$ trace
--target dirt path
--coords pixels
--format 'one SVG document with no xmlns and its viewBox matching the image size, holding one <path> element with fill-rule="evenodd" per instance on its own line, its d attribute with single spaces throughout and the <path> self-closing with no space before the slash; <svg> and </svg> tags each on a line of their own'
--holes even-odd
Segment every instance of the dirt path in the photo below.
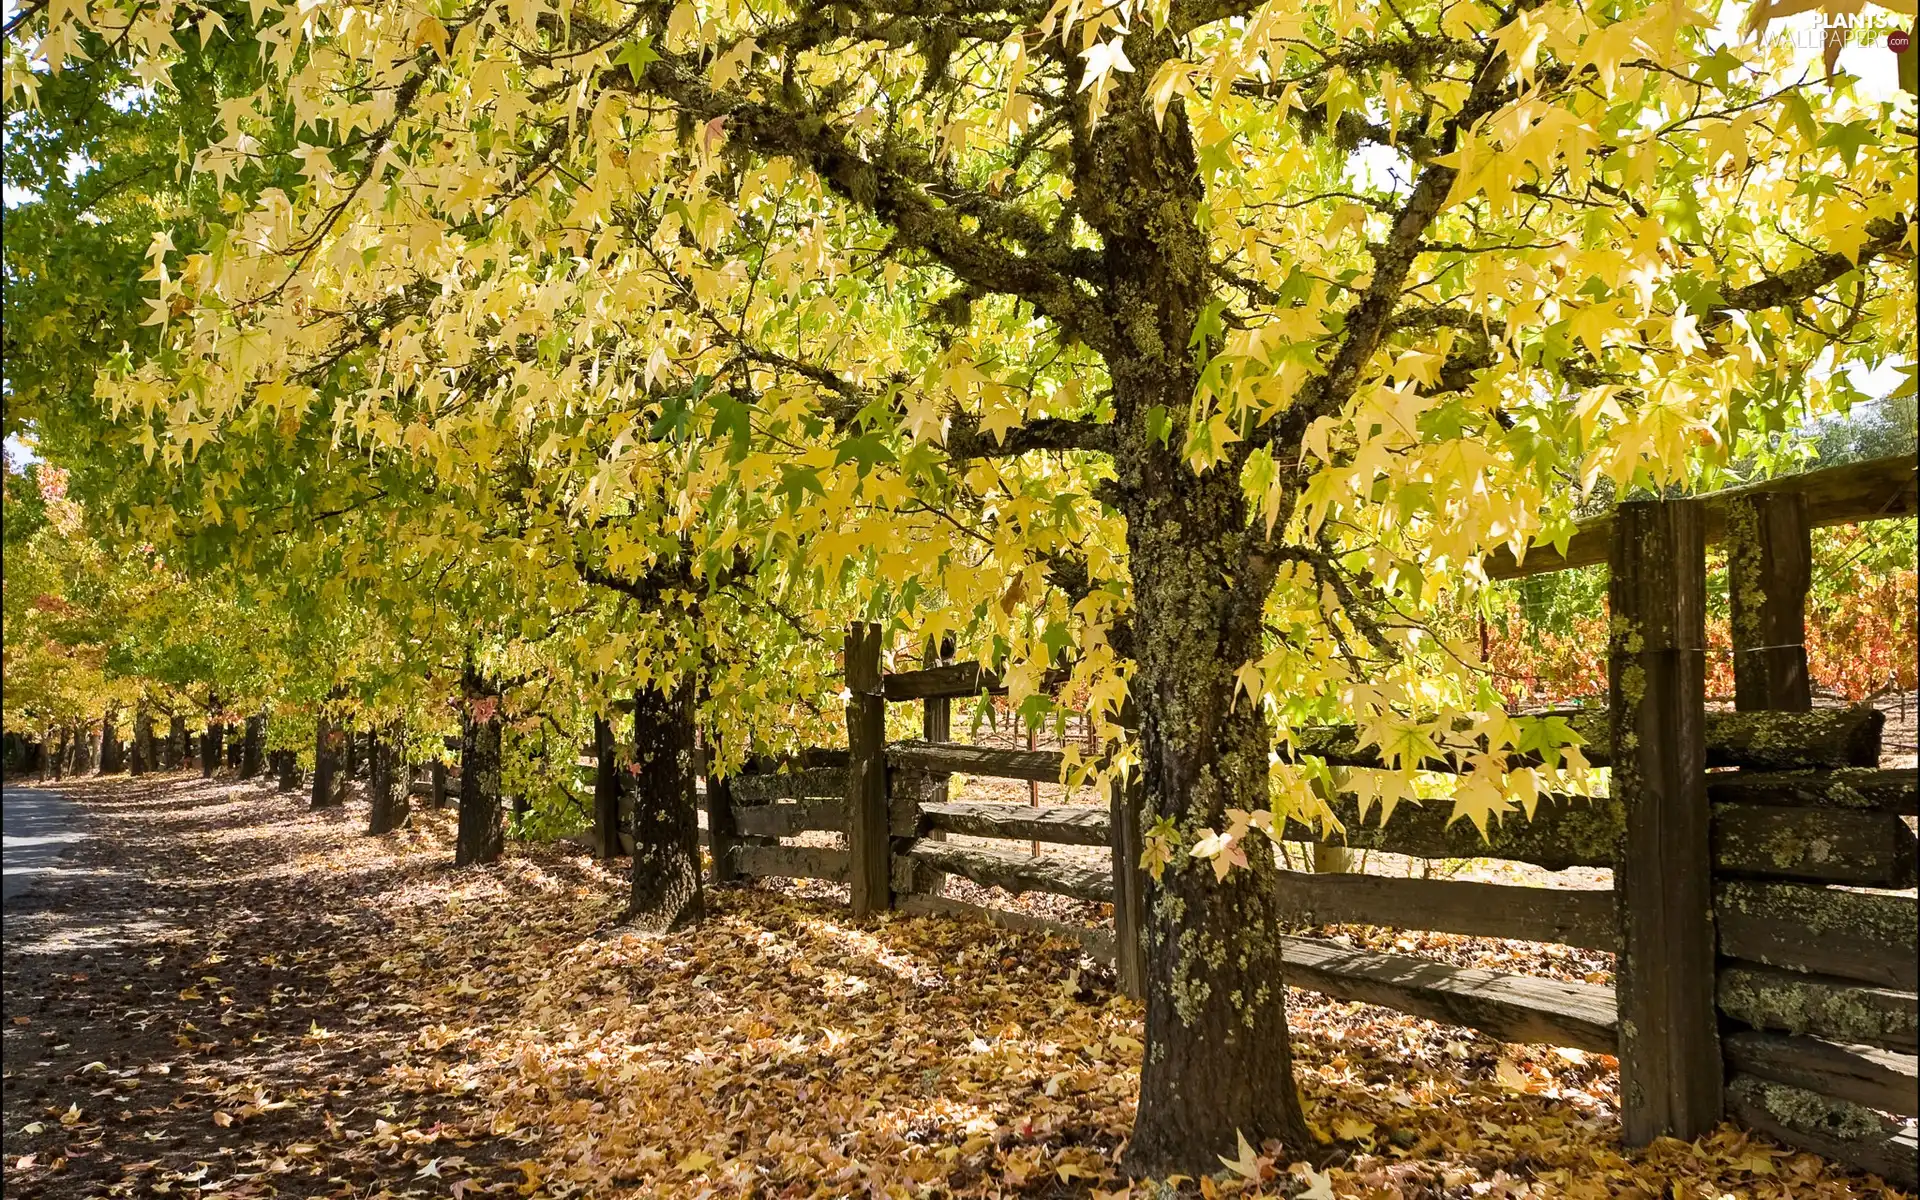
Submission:
<svg viewBox="0 0 1920 1200">
<path fill-rule="evenodd" d="M 848 920 L 843 906 L 759 887 L 712 893 L 708 919 L 684 933 L 644 939 L 617 928 L 624 880 L 568 848 L 514 847 L 500 865 L 452 870 L 450 813 L 423 813 L 399 835 L 364 837 L 364 804 L 318 814 L 266 787 L 174 776 L 59 785 L 88 833 L 52 875 L 6 910 L 4 984 L 4 1184 L 8 1197 L 503 1196 L 1124 1196 L 1117 1169 L 1137 1094 L 1141 1018 L 1069 944 L 945 919 Z M 1452 1028 L 1294 990 L 1289 1004 L 1301 1090 L 1335 1164 L 1322 1177 L 1300 1174 L 1271 1146 L 1249 1179 L 1210 1181 L 1207 1194 L 1389 1198 L 1726 1196 L 1838 1200 L 1884 1193 L 1807 1155 L 1790 1155 L 1733 1130 L 1627 1157 L 1619 1149 L 1610 1058 L 1503 1044 Z M 1404 935 L 1392 948 L 1558 975 L 1583 968 L 1521 944 Z"/>
<path fill-rule="evenodd" d="M 79 828 L 83 814 L 57 792 L 42 788 L 8 786 L 0 799 L 4 814 L 3 867 L 0 871 L 0 903 L 10 908 L 15 898 L 26 894 L 42 877 L 59 870 L 59 859 L 86 835 Z"/>
<path fill-rule="evenodd" d="M 413 1040 L 419 1021 L 404 1007 L 334 983 L 334 971 L 385 923 L 368 900 L 399 882 L 387 874 L 309 881 L 297 870 L 302 857 L 347 833 L 347 814 L 306 815 L 279 824 L 261 820 L 269 806 L 284 817 L 298 806 L 251 785 L 210 784 L 184 775 L 139 782 L 99 781 L 59 786 L 60 803 L 79 809 L 91 835 L 76 842 L 60 870 L 8 905 L 5 924 L 4 1023 L 7 1195 L 182 1194 L 223 1182 L 222 1195 L 348 1193 L 385 1176 L 373 1155 L 351 1146 L 344 1153 L 300 1154 L 328 1144 L 338 1123 L 371 1126 L 378 1119 L 424 1130 L 472 1116 L 460 1106 L 399 1095 L 383 1079 L 382 1048 Z M 487 1164 L 521 1156 L 484 1138 L 465 1151 L 484 1178 Z"/>
</svg>

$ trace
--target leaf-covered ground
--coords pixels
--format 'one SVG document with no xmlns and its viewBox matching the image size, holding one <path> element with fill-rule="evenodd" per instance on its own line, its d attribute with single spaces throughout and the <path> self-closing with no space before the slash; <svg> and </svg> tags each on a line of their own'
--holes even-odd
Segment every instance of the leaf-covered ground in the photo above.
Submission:
<svg viewBox="0 0 1920 1200">
<path fill-rule="evenodd" d="M 566 848 L 515 847 L 496 869 L 453 870 L 450 813 L 417 813 L 413 828 L 380 840 L 362 836 L 363 806 L 317 815 L 267 787 L 175 777 L 66 785 L 93 833 L 59 875 L 5 921 L 5 1187 L 9 1196 L 1034 1196 L 1126 1193 L 1114 1167 L 1132 1118 L 1141 1014 L 1068 944 L 932 917 L 855 923 L 829 901 L 756 888 L 713 894 L 711 919 L 688 933 L 649 940 L 618 928 L 623 879 Z M 1617 1145 L 1611 1059 L 1494 1043 L 1464 1031 L 1295 990 L 1292 1015 L 1302 1087 L 1330 1147 L 1319 1171 L 1249 1148 L 1217 1178 L 1185 1184 L 1185 1194 L 1338 1197 L 1861 1197 L 1887 1194 L 1873 1182 L 1727 1129 L 1695 1146 L 1669 1142 L 1630 1158 Z M 1512 945 L 1398 935 L 1399 947 L 1480 962 Z M 1578 975 L 1588 963 L 1505 963 Z"/>
</svg>

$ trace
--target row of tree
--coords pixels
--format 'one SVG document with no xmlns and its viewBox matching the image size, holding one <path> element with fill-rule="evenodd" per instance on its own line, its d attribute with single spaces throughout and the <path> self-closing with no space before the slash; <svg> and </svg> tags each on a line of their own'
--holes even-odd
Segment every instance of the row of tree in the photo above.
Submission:
<svg viewBox="0 0 1920 1200">
<path fill-rule="evenodd" d="M 1914 332 L 1913 105 L 1794 61 L 1789 41 L 1724 46 L 1701 13 L 1652 0 L 1418 0 L 1381 9 L 1334 0 L 890 0 L 722 5 L 683 0 L 534 0 L 530 3 L 105 0 L 84 6 L 24 5 L 8 22 L 9 182 L 22 196 L 6 239 L 7 426 L 55 464 L 102 560 L 75 569 L 128 590 L 79 605 L 104 617 L 87 656 L 46 654 L 45 710 L 85 672 L 216 692 L 223 713 L 272 709 L 268 747 L 312 755 L 334 723 L 464 740 L 462 786 L 527 795 L 632 703 L 637 911 L 690 917 L 693 746 L 724 773 L 750 757 L 841 739 L 840 632 L 851 618 L 880 623 L 903 650 L 944 639 L 1001 670 L 1023 720 L 1065 719 L 1040 681 L 1058 668 L 1098 723 L 1091 770 L 1136 779 L 1150 861 L 1146 1057 L 1130 1162 L 1144 1173 L 1205 1172 L 1246 1138 L 1310 1141 L 1290 1080 L 1275 866 L 1249 814 L 1323 815 L 1327 766 L 1290 749 L 1294 729 L 1350 720 L 1388 764 L 1345 779 L 1366 803 L 1417 794 L 1426 757 L 1452 752 L 1467 769 L 1453 802 L 1471 820 L 1524 810 L 1558 768 L 1509 769 L 1507 750 L 1556 740 L 1508 712 L 1456 618 L 1486 603 L 1481 554 L 1561 539 L 1597 491 L 1715 485 L 1733 462 L 1770 470 L 1810 416 L 1846 409 L 1875 368 L 1910 364 Z M 495 836 L 463 825 L 463 857 Z"/>
</svg>

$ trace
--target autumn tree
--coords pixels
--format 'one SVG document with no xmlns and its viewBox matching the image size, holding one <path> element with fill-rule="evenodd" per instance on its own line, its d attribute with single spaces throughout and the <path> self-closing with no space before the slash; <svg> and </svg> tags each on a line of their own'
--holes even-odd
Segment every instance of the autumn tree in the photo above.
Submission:
<svg viewBox="0 0 1920 1200">
<path fill-rule="evenodd" d="M 1555 768 L 1508 769 L 1509 748 L 1543 749 L 1540 730 L 1507 714 L 1462 645 L 1433 637 L 1426 616 L 1454 590 L 1475 587 L 1480 553 L 1563 538 L 1588 488 L 1709 484 L 1746 438 L 1832 404 L 1834 379 L 1913 344 L 1913 108 L 1792 67 L 1787 46 L 1715 46 L 1704 15 L 1679 4 L 1447 0 L 1391 6 L 1221 0 L 882 0 L 865 4 L 534 3 L 257 6 L 248 21 L 270 81 L 230 106 L 197 166 L 247 196 L 185 256 L 157 238 L 148 257 L 165 353 L 133 357 L 96 391 L 162 472 L 224 530 L 252 470 L 350 447 L 367 468 L 323 472 L 328 485 L 372 498 L 382 471 L 410 475 L 408 534 L 424 561 L 486 547 L 521 585 L 517 610 L 565 612 L 589 565 L 632 583 L 660 565 L 750 560 L 754 595 L 820 637 L 836 604 L 923 638 L 952 631 L 1007 669 L 1015 703 L 1038 715 L 1041 670 L 1065 657 L 1107 726 L 1101 772 L 1138 769 L 1151 867 L 1147 1047 L 1130 1165 L 1145 1173 L 1209 1171 L 1240 1133 L 1304 1148 L 1310 1139 L 1291 1086 L 1271 837 L 1285 815 L 1323 815 L 1324 763 L 1290 752 L 1295 728 L 1334 717 L 1354 721 L 1381 762 L 1349 785 L 1391 810 L 1426 757 L 1451 752 L 1465 770 L 1453 803 L 1476 823 L 1530 808 Z M 25 56 L 66 64 L 84 38 L 103 38 L 158 79 L 194 38 L 184 5 L 37 12 L 16 31 L 13 86 L 39 86 Z M 293 187 L 249 184 L 273 163 L 299 165 Z M 261 151 L 288 129 L 300 143 L 283 156 Z"/>
</svg>

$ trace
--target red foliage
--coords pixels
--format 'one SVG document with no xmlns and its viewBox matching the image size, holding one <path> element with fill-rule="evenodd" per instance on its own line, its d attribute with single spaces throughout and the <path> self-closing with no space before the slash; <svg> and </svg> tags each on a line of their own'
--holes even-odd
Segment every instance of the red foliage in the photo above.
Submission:
<svg viewBox="0 0 1920 1200">
<path fill-rule="evenodd" d="M 1502 629 L 1489 625 L 1484 643 L 1486 663 L 1493 675 L 1496 687 L 1510 708 L 1601 696 L 1606 693 L 1606 612 L 1575 619 L 1571 631 L 1563 633 L 1528 623 L 1518 598 L 1509 599 Z"/>
<path fill-rule="evenodd" d="M 65 469 L 42 463 L 37 474 L 38 491 L 42 501 L 49 503 L 62 499 L 66 496 L 70 472 Z"/>
<path fill-rule="evenodd" d="M 1920 638 L 1917 634 L 1916 601 L 1920 580 L 1913 569 L 1883 571 L 1863 554 L 1845 555 L 1864 534 L 1843 530 L 1838 547 L 1822 546 L 1821 559 L 1842 558 L 1837 564 L 1822 563 L 1818 584 L 1807 602 L 1807 647 L 1811 681 L 1817 690 L 1856 702 L 1892 690 L 1914 690 L 1920 683 Z M 1504 619 L 1489 624 L 1484 654 L 1499 692 L 1510 706 L 1538 705 L 1605 696 L 1607 607 L 1589 616 L 1576 617 L 1567 633 L 1530 624 L 1517 597 L 1509 600 Z M 1729 618 L 1724 612 L 1710 614 L 1707 623 L 1707 694 L 1712 699 L 1731 699 L 1734 689 Z"/>
<path fill-rule="evenodd" d="M 1913 569 L 1882 571 L 1863 556 L 1855 555 L 1826 571 L 1809 602 L 1807 615 L 1809 670 L 1816 686 L 1857 701 L 1892 688 L 1909 691 L 1920 685 L 1920 639 L 1916 639 L 1916 597 L 1920 592 L 1920 578 Z"/>
</svg>

